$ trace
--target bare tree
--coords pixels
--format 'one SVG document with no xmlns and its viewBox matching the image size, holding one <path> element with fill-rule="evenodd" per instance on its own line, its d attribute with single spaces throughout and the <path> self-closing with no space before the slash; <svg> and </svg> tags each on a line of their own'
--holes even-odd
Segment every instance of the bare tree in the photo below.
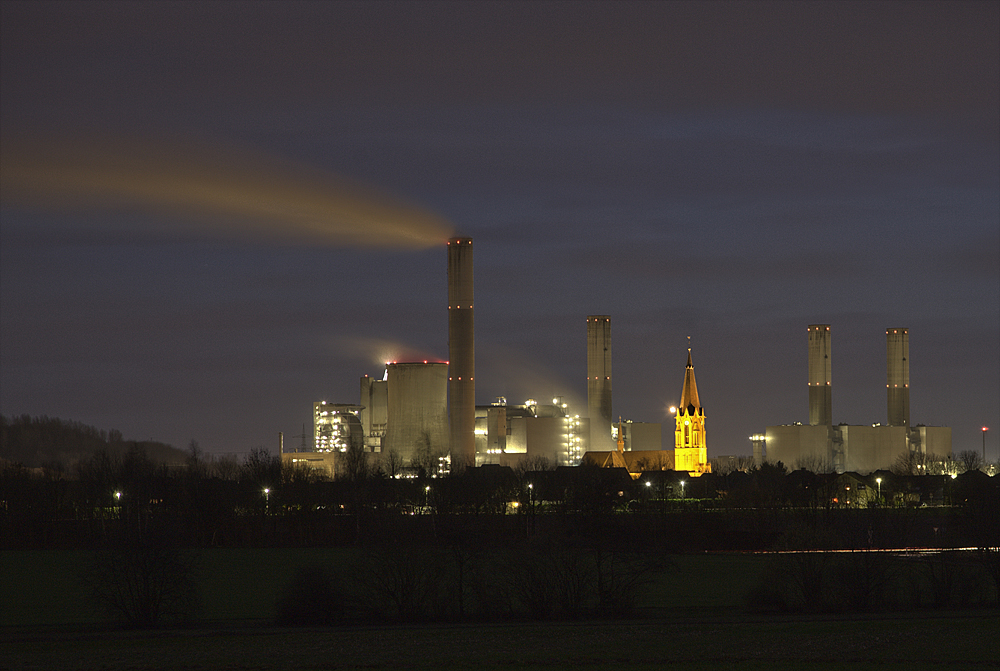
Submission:
<svg viewBox="0 0 1000 671">
<path fill-rule="evenodd" d="M 188 449 L 188 455 L 185 461 L 185 464 L 189 475 L 193 476 L 202 477 L 207 473 L 207 466 L 205 459 L 204 452 L 197 441 L 193 439 L 189 442 Z"/>
<path fill-rule="evenodd" d="M 240 465 L 233 457 L 223 456 L 215 460 L 212 464 L 212 469 L 214 472 L 215 476 L 223 480 L 235 480 L 239 477 Z"/>
<path fill-rule="evenodd" d="M 143 529 L 141 533 L 135 527 L 127 526 L 110 536 L 85 568 L 81 579 L 89 589 L 91 599 L 124 625 L 131 628 L 150 628 L 158 626 L 166 621 L 188 621 L 197 607 L 196 586 L 194 579 L 195 567 L 189 556 L 182 552 L 170 534 L 156 529 Z"/>
<path fill-rule="evenodd" d="M 527 457 L 519 461 L 513 470 L 518 479 L 522 479 L 525 474 L 529 472 L 544 471 L 551 470 L 552 467 L 548 459 L 543 456 L 537 455 L 535 456 Z"/>
<path fill-rule="evenodd" d="M 395 450 L 391 450 L 381 453 L 377 466 L 385 476 L 391 479 L 400 474 L 404 466 L 402 458 L 399 452 Z"/>
<path fill-rule="evenodd" d="M 816 474 L 825 473 L 830 473 L 834 472 L 834 468 L 832 460 L 828 456 L 813 455 L 804 457 L 797 460 L 796 465 L 796 470 L 800 469 L 809 471 Z"/>
<path fill-rule="evenodd" d="M 908 450 L 898 455 L 893 463 L 891 470 L 894 474 L 901 475 L 917 475 L 922 473 L 922 468 L 924 460 L 923 455 L 918 452 Z"/>
<path fill-rule="evenodd" d="M 712 473 L 720 475 L 726 475 L 733 472 L 749 472 L 755 465 L 753 458 L 749 456 L 735 456 L 724 458 L 714 458 L 710 460 L 712 468 Z M 663 461 L 662 455 L 659 461 Z"/>
<path fill-rule="evenodd" d="M 356 482 L 366 480 L 370 474 L 370 470 L 366 454 L 362 445 L 352 442 L 343 456 L 342 462 L 343 466 L 339 475 L 343 478 Z"/>
<path fill-rule="evenodd" d="M 963 472 L 980 469 L 983 465 L 983 462 L 980 453 L 974 450 L 965 450 L 958 453 L 957 460 Z"/>
<path fill-rule="evenodd" d="M 436 472 L 438 465 L 438 459 L 443 455 L 434 449 L 429 432 L 423 431 L 417 442 L 415 451 L 411 461 L 411 465 L 418 470 L 422 470 L 425 474 L 430 475 Z"/>
</svg>

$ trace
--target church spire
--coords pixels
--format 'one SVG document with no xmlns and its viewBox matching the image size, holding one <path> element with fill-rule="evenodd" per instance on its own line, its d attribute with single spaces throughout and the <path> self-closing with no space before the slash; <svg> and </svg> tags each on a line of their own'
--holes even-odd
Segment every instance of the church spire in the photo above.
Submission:
<svg viewBox="0 0 1000 671">
<path fill-rule="evenodd" d="M 688 357 L 680 403 L 675 418 L 675 471 L 688 471 L 693 477 L 712 472 L 707 456 L 705 425 L 705 413 L 700 402 L 695 376 L 689 337 Z"/>
<path fill-rule="evenodd" d="M 691 349 L 689 346 L 688 351 L 688 357 L 682 393 L 679 408 L 687 411 L 687 414 L 692 415 L 701 408 L 692 360 L 691 353 Z"/>
</svg>

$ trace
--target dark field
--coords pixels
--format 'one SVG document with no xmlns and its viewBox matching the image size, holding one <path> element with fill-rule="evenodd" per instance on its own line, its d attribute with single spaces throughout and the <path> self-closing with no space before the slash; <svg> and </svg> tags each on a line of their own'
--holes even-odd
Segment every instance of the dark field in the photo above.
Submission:
<svg viewBox="0 0 1000 671">
<path fill-rule="evenodd" d="M 26 551 L 0 553 L 0 668 L 23 669 L 515 669 L 721 669 L 742 668 L 795 669 L 995 669 L 1000 658 L 1000 617 L 996 610 L 920 611 L 900 614 L 764 616 L 747 614 L 747 595 L 759 581 L 767 558 L 759 555 L 681 555 L 671 557 L 645 589 L 635 618 L 581 621 L 514 622 L 279 628 L 273 625 L 277 600 L 297 567 L 323 565 L 333 570 L 351 560 L 351 550 L 199 550 L 196 559 L 201 606 L 196 627 L 138 632 L 119 631 L 92 607 L 80 582 L 80 568 L 90 559 L 87 552 Z"/>
<path fill-rule="evenodd" d="M 995 669 L 1000 655 L 1000 620 L 995 613 L 970 613 L 948 617 L 761 619 L 713 618 L 525 624 L 426 625 L 320 629 L 241 628 L 147 633 L 44 633 L 28 636 L 26 631 L 3 643 L 5 664 L 14 669 L 427 669 L 654 669 L 721 670 L 741 668 L 793 669 Z"/>
</svg>

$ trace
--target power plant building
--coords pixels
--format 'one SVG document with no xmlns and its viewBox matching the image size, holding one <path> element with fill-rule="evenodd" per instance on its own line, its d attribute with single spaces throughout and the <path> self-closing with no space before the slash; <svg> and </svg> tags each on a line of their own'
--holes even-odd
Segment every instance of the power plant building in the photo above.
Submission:
<svg viewBox="0 0 1000 671">
<path fill-rule="evenodd" d="M 381 379 L 372 378 L 365 374 L 360 380 L 360 404 L 363 408 L 360 415 L 365 443 L 365 451 L 370 452 L 381 452 L 386 432 L 388 417 L 388 369 Z"/>
<path fill-rule="evenodd" d="M 753 436 L 755 459 L 760 451 L 766 453 L 766 459 L 773 462 L 780 461 L 790 468 L 805 468 L 816 471 L 826 471 L 867 473 L 893 466 L 904 454 L 917 453 L 920 462 L 933 459 L 950 460 L 952 451 L 950 427 L 910 426 L 909 403 L 909 334 L 907 328 L 886 328 L 887 348 L 887 424 L 858 425 L 832 424 L 832 390 L 829 324 L 808 326 L 809 398 L 809 425 L 796 424 L 767 427 L 764 436 Z"/>
<path fill-rule="evenodd" d="M 476 412 L 476 437 L 477 465 L 490 464 L 513 466 L 525 459 L 543 458 L 551 466 L 577 466 L 589 446 L 590 424 L 589 419 L 571 414 L 566 404 L 559 398 L 553 399 L 553 404 L 539 404 L 531 398 L 521 405 L 509 405 L 504 397 L 489 406 L 478 406 Z"/>
<path fill-rule="evenodd" d="M 443 456 L 448 453 L 447 377 L 448 363 L 390 363 L 387 367 L 387 420 L 382 451 L 399 453 L 404 463 L 410 463 L 415 457 L 428 455 Z"/>
<path fill-rule="evenodd" d="M 613 439 L 617 442 L 619 438 L 619 430 L 622 435 L 623 450 L 627 452 L 636 451 L 651 451 L 662 450 L 662 425 L 658 423 L 642 422 L 636 422 L 632 420 L 624 420 L 619 424 L 613 425 Z"/>
<path fill-rule="evenodd" d="M 325 402 L 315 402 L 314 407 L 314 452 L 340 452 L 345 451 L 352 447 L 362 447 L 364 443 L 364 430 L 359 415 L 363 408 L 362 406 L 345 404 L 332 404 Z"/>
<path fill-rule="evenodd" d="M 577 466 L 595 440 L 613 450 L 611 347 L 610 316 L 594 315 L 587 317 L 588 417 L 572 414 L 561 397 L 543 405 L 531 400 L 522 405 L 508 405 L 504 398 L 489 406 L 475 406 L 475 361 L 473 251 L 471 238 L 457 237 L 448 240 L 448 363 L 388 363 L 383 377 L 361 377 L 358 405 L 315 403 L 314 452 L 342 452 L 358 444 L 367 452 L 396 453 L 405 466 L 440 458 L 443 469 L 449 456 L 451 469 L 490 463 L 513 465 L 525 459 L 541 458 L 553 466 Z M 661 451 L 661 427 L 657 424 L 627 422 L 622 427 L 626 450 Z"/>
</svg>

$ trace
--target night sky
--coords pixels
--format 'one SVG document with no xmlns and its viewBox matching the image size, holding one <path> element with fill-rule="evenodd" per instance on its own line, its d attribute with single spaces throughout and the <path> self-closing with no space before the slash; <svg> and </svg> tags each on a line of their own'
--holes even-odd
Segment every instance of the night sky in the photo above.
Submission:
<svg viewBox="0 0 1000 671">
<path fill-rule="evenodd" d="M 613 320 L 614 413 L 638 421 L 663 421 L 680 394 L 690 335 L 711 456 L 750 453 L 748 436 L 772 424 L 808 421 L 806 325 L 832 324 L 833 421 L 855 424 L 886 422 L 885 327 L 910 328 L 912 423 L 953 426 L 953 450 L 981 449 L 981 426 L 989 426 L 988 457 L 997 460 L 1000 405 L 1000 3 L 986 3 L 128 3 L 6 2 L 2 2 L 2 224 L 0 234 L 0 413 L 56 416 L 184 447 L 192 438 L 215 454 L 276 447 L 279 430 L 295 445 L 315 401 L 357 403 L 360 375 L 381 375 L 383 360 L 447 359 L 446 237 L 457 232 L 475 240 L 477 403 L 561 396 L 586 413 L 586 315 L 609 314 Z"/>
</svg>

